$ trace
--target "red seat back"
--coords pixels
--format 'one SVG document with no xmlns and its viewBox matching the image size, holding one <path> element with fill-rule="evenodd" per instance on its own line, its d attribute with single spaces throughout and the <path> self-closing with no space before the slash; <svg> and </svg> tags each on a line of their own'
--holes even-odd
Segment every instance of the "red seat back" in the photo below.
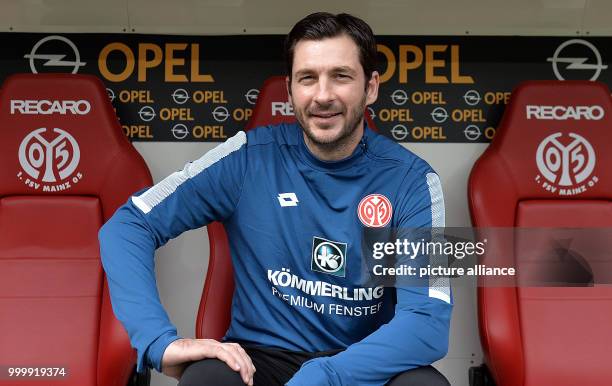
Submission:
<svg viewBox="0 0 612 386">
<path fill-rule="evenodd" d="M 606 85 L 590 82 L 531 81 L 521 84 L 513 93 L 493 142 L 475 164 L 469 179 L 469 202 L 473 225 L 477 227 L 612 227 L 612 101 Z M 480 333 L 486 362 L 498 386 L 527 386 L 544 385 L 567 386 L 582 384 L 596 386 L 609 384 L 612 376 L 609 359 L 612 353 L 612 287 L 598 285 L 587 288 L 549 287 L 487 287 L 482 279 L 478 291 Z M 493 265 L 498 263 L 495 259 L 502 255 L 516 259 L 514 250 L 522 247 L 519 239 L 501 241 L 490 248 L 482 263 Z"/>
<path fill-rule="evenodd" d="M 105 277 L 100 263 L 97 230 L 133 192 L 151 184 L 151 177 L 143 160 L 125 137 L 107 96 L 104 85 L 95 77 L 84 75 L 53 74 L 35 75 L 13 75 L 5 80 L 0 94 L 0 233 L 0 364 L 7 366 L 66 367 L 67 378 L 44 379 L 44 385 L 126 385 L 135 363 L 135 353 L 130 346 L 127 334 L 112 312 Z M 19 381 L 20 385 L 41 385 L 40 378 Z M 0 385 L 13 385 L 15 381 L 0 377 Z"/>
<path fill-rule="evenodd" d="M 196 322 L 196 337 L 203 338 L 221 339 L 228 329 L 231 317 L 231 304 L 234 286 L 233 270 L 227 236 L 223 225 L 217 222 L 213 222 L 207 226 L 210 248 L 209 264 Z M 295 122 L 295 118 L 289 106 L 287 89 L 284 76 L 275 76 L 267 79 L 261 89 L 251 118 L 246 126 L 245 131 L 261 126 Z M 378 132 L 366 108 L 365 117 L 369 127 Z"/>
</svg>

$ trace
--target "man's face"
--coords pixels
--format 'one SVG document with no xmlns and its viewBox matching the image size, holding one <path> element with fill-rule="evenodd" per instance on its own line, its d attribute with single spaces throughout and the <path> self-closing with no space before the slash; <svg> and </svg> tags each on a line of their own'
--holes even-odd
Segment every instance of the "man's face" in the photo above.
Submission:
<svg viewBox="0 0 612 386">
<path fill-rule="evenodd" d="M 291 81 L 287 78 L 289 95 L 296 117 L 310 140 L 319 145 L 332 146 L 340 143 L 363 125 L 363 115 L 365 106 L 374 102 L 377 98 L 379 78 L 376 71 L 370 79 L 366 80 L 359 58 L 358 47 L 349 36 L 344 35 L 320 40 L 302 40 L 295 45 Z"/>
</svg>

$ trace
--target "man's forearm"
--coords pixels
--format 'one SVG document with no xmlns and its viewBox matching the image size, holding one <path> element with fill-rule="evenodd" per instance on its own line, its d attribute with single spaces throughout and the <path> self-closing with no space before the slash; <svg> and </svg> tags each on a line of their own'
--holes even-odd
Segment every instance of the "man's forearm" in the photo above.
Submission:
<svg viewBox="0 0 612 386">
<path fill-rule="evenodd" d="M 107 278 L 114 312 L 128 332 L 132 346 L 136 348 L 138 353 L 137 367 L 140 372 L 146 366 L 153 366 L 159 371 L 164 348 L 174 340 L 178 338 L 176 329 L 172 324 L 161 304 L 156 285 L 154 266 L 154 252 L 157 246 L 151 232 L 146 229 L 146 225 L 133 208 L 126 204 L 103 226 L 99 233 L 102 261 Z"/>
<path fill-rule="evenodd" d="M 415 312 L 414 308 L 406 306 L 397 309 L 394 318 L 364 339 L 352 345 L 342 352 L 332 357 L 318 358 L 305 363 L 287 385 L 293 386 L 312 385 L 321 385 L 338 386 L 342 385 L 379 386 L 385 385 L 392 377 L 402 372 L 433 363 L 446 355 L 448 344 L 449 325 L 452 305 L 436 299 Z"/>
</svg>

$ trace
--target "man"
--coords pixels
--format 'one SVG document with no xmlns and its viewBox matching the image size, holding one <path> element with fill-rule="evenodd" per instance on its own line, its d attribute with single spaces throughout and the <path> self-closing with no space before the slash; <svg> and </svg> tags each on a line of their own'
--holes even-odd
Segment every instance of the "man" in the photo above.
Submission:
<svg viewBox="0 0 612 386">
<path fill-rule="evenodd" d="M 287 37 L 285 49 L 288 69 L 287 86 L 298 124 L 265 127 L 237 135 L 144 192 L 139 192 L 113 216 L 100 232 L 103 265 L 107 273 L 114 311 L 126 328 L 138 353 L 138 368 L 150 366 L 180 380 L 180 386 L 205 385 L 411 385 L 448 385 L 446 379 L 429 365 L 446 354 L 452 300 L 448 286 L 426 287 L 364 287 L 361 241 L 364 228 L 443 227 L 444 211 L 440 181 L 429 165 L 405 149 L 364 127 L 364 108 L 376 100 L 380 76 L 375 70 L 376 45 L 371 29 L 364 21 L 346 14 L 315 13 L 297 23 Z M 161 305 L 156 288 L 153 259 L 154 250 L 183 231 L 204 225 L 214 220 L 223 221 L 229 237 L 236 281 L 231 324 L 223 342 L 180 338 Z"/>
</svg>

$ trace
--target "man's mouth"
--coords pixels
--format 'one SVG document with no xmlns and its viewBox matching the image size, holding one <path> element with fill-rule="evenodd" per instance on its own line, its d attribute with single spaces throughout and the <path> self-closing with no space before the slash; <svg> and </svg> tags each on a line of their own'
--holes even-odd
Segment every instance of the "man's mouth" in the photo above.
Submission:
<svg viewBox="0 0 612 386">
<path fill-rule="evenodd" d="M 313 117 L 317 118 L 328 119 L 337 116 L 341 115 L 341 112 L 319 112 L 317 113 L 311 113 L 310 115 Z"/>
</svg>

